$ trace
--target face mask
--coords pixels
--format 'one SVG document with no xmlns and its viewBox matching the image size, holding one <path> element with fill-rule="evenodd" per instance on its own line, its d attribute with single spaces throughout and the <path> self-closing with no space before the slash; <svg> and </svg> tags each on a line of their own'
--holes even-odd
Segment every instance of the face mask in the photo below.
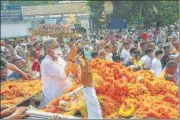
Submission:
<svg viewBox="0 0 180 120">
<path fill-rule="evenodd" d="M 61 48 L 56 48 L 54 51 L 55 55 L 59 56 L 63 55 L 62 54 Z"/>
</svg>

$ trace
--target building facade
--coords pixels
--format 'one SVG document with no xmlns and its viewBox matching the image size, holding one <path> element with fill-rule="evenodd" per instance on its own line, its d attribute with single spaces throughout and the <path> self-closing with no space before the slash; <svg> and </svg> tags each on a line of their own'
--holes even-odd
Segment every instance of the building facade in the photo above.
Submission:
<svg viewBox="0 0 180 120">
<path fill-rule="evenodd" d="M 58 2 L 60 3 L 55 5 L 51 5 L 31 6 L 21 6 L 21 7 L 20 11 L 22 15 L 22 19 L 21 20 L 17 20 L 7 21 L 1 22 L 1 38 L 5 38 L 20 37 L 26 36 L 30 35 L 30 34 L 29 30 L 32 29 L 36 28 L 39 24 L 53 24 L 66 23 L 70 16 L 74 16 L 79 23 L 80 23 L 82 27 L 86 28 L 87 32 L 90 28 L 89 15 L 89 9 L 86 5 L 86 1 L 67 1 L 69 2 L 63 1 L 65 2 Z M 1 15 L 1 21 L 2 19 L 2 13 Z M 73 23 L 72 26 L 73 28 Z"/>
</svg>

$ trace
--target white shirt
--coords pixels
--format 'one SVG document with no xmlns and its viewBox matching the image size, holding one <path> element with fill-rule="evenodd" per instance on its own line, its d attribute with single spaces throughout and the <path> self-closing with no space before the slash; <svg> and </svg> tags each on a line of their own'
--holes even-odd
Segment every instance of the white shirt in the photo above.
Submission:
<svg viewBox="0 0 180 120">
<path fill-rule="evenodd" d="M 129 61 L 130 55 L 129 50 L 123 48 L 123 50 L 121 52 L 121 57 L 125 58 L 124 59 L 124 63 L 127 63 L 128 59 Z"/>
<path fill-rule="evenodd" d="M 152 62 L 151 68 L 154 72 L 154 73 L 157 78 L 160 74 L 162 70 L 162 68 L 161 61 L 159 60 L 155 57 Z"/>
<path fill-rule="evenodd" d="M 151 57 L 147 56 L 149 55 L 144 55 L 140 60 L 142 63 L 142 65 L 143 63 L 145 67 L 150 69 L 151 67 L 151 61 L 152 63 Z"/>
<path fill-rule="evenodd" d="M 27 43 L 22 43 L 21 46 L 23 46 L 24 44 L 26 50 L 27 48 Z"/>
<path fill-rule="evenodd" d="M 106 57 L 106 60 L 113 61 L 112 56 L 114 55 L 112 53 L 108 53 Z"/>
<path fill-rule="evenodd" d="M 86 102 L 88 115 L 88 119 L 102 119 L 102 113 L 98 99 L 94 88 L 90 87 L 86 88 L 83 89 L 83 94 Z"/>
<path fill-rule="evenodd" d="M 18 52 L 18 49 L 22 48 L 18 45 L 15 47 L 16 52 L 17 50 Z"/>
<path fill-rule="evenodd" d="M 170 35 L 173 36 L 177 36 L 178 37 L 179 36 L 179 32 L 174 32 Z"/>
<path fill-rule="evenodd" d="M 66 63 L 61 57 L 59 57 L 57 62 L 53 61 L 51 57 L 48 55 L 46 55 L 46 56 L 42 62 L 41 65 L 41 79 L 43 84 L 43 88 L 42 90 L 43 94 L 43 98 L 40 105 L 40 108 L 45 106 L 47 103 L 60 96 L 69 88 L 71 87 L 71 82 L 68 80 L 64 69 L 65 69 Z"/>
</svg>

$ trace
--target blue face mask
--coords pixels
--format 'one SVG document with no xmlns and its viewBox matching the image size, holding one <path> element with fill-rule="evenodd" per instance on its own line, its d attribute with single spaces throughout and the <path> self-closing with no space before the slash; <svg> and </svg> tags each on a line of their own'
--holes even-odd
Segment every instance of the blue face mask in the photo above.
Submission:
<svg viewBox="0 0 180 120">
<path fill-rule="evenodd" d="M 89 59 L 91 59 L 91 51 L 89 50 L 84 52 L 86 57 Z"/>
</svg>

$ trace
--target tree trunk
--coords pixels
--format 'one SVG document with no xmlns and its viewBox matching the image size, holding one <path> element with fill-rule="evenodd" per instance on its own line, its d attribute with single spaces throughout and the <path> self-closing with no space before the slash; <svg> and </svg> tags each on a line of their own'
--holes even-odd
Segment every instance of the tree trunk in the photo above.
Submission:
<svg viewBox="0 0 180 120">
<path fill-rule="evenodd" d="M 156 28 L 159 32 L 159 23 L 160 22 L 156 21 Z"/>
</svg>

